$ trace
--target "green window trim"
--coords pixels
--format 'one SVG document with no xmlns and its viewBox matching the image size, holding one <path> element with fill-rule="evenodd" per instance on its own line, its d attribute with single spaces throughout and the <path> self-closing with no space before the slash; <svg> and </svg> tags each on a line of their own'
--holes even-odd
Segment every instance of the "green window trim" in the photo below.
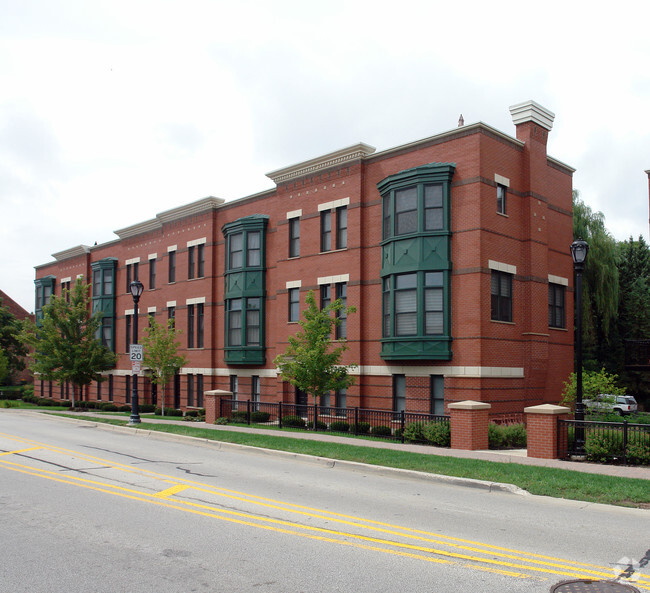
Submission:
<svg viewBox="0 0 650 593">
<path fill-rule="evenodd" d="M 265 363 L 265 307 L 266 233 L 269 217 L 265 215 L 253 215 L 226 224 L 222 228 L 226 243 L 225 300 L 225 360 L 226 364 L 260 365 Z"/>
<path fill-rule="evenodd" d="M 91 263 L 92 291 L 91 301 L 92 303 L 92 312 L 102 311 L 102 325 L 98 336 L 104 344 L 114 352 L 116 351 L 115 336 L 115 307 L 117 266 L 118 260 L 115 258 L 106 258 Z"/>
</svg>

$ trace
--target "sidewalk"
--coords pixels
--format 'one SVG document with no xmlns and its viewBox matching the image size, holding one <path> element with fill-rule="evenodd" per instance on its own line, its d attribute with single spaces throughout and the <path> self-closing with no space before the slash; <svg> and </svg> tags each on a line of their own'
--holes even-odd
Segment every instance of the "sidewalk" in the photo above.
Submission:
<svg viewBox="0 0 650 593">
<path fill-rule="evenodd" d="M 432 455 L 470 459 L 476 459 L 501 463 L 513 463 L 562 469 L 592 474 L 597 474 L 650 480 L 650 466 L 623 466 L 556 460 L 529 458 L 525 449 L 517 450 L 492 450 L 470 451 L 435 447 L 424 445 L 366 439 L 357 439 L 320 432 L 291 432 L 249 427 L 207 424 L 203 422 L 189 422 L 180 420 L 148 418 L 146 415 L 141 417 L 143 423 L 157 423 L 189 425 L 198 428 L 269 435 L 278 437 L 309 440 L 340 443 L 357 446 L 406 451 Z M 95 417 L 126 419 L 124 416 L 110 416 L 88 412 L 76 412 L 75 415 L 89 420 Z"/>
</svg>

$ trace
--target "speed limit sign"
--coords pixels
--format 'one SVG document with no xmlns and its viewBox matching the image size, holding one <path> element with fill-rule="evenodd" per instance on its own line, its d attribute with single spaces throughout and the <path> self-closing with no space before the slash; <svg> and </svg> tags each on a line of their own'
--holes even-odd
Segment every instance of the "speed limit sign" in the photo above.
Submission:
<svg viewBox="0 0 650 593">
<path fill-rule="evenodd" d="M 141 368 L 141 364 L 143 359 L 143 345 L 139 344 L 130 344 L 130 360 L 132 364 L 132 372 L 136 373 L 140 372 Z"/>
</svg>

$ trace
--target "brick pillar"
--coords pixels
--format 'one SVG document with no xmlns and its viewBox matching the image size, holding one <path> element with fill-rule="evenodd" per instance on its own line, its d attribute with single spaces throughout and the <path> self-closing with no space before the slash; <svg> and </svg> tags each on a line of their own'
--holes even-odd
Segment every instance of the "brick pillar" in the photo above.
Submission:
<svg viewBox="0 0 650 593">
<path fill-rule="evenodd" d="M 221 399 L 233 399 L 233 393 L 229 391 L 219 390 L 204 391 L 204 405 L 206 413 L 205 416 L 205 422 L 209 424 L 213 424 L 216 422 L 219 412 Z"/>
<path fill-rule="evenodd" d="M 570 409 L 566 407 L 548 404 L 544 404 L 525 408 L 527 431 L 527 456 L 535 458 L 556 459 L 565 455 L 568 445 L 566 431 L 562 433 L 561 443 L 558 438 L 558 420 L 570 418 Z"/>
<path fill-rule="evenodd" d="M 461 402 L 449 404 L 451 433 L 451 448 L 456 449 L 475 450 L 488 449 L 488 429 L 490 404 L 482 402 L 470 401 Z"/>
</svg>

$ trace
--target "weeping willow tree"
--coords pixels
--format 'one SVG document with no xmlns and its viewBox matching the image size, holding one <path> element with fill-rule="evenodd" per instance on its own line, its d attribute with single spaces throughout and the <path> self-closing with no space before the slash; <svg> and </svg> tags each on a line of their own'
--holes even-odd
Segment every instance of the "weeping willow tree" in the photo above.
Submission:
<svg viewBox="0 0 650 593">
<path fill-rule="evenodd" d="M 573 226 L 574 238 L 583 238 L 589 245 L 589 251 L 583 278 L 583 347 L 584 365 L 587 369 L 596 371 L 604 367 L 612 370 L 612 350 L 616 345 L 612 344 L 615 333 L 615 328 L 619 305 L 619 275 L 617 265 L 617 242 L 605 227 L 605 219 L 603 213 L 594 211 L 582 201 L 578 191 L 573 191 Z"/>
</svg>

